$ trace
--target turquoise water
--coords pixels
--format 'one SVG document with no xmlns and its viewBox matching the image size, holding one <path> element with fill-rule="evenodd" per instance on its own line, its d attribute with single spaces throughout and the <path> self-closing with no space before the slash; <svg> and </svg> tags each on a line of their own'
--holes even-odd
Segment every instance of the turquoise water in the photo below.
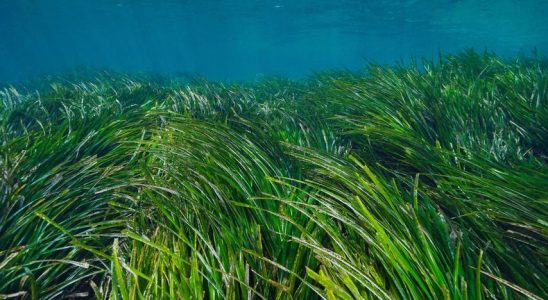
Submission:
<svg viewBox="0 0 548 300">
<path fill-rule="evenodd" d="M 453 53 L 468 48 L 493 51 L 503 56 L 528 55 L 534 50 L 544 54 L 548 51 L 548 0 L 444 0 L 434 1 L 408 0 L 404 1 L 342 0 L 331 1 L 287 0 L 256 1 L 246 0 L 217 1 L 87 0 L 0 0 L 0 82 L 11 83 L 28 80 L 46 74 L 57 74 L 84 69 L 106 69 L 121 72 L 152 72 L 167 75 L 202 75 L 215 80 L 248 80 L 262 75 L 305 76 L 313 72 L 336 68 L 361 69 L 370 61 L 389 64 L 415 57 L 437 57 L 438 52 Z"/>
</svg>

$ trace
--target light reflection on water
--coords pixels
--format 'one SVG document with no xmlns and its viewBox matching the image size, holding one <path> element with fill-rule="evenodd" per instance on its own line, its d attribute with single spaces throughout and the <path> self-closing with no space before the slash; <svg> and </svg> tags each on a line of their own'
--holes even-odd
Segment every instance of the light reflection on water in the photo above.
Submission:
<svg viewBox="0 0 548 300">
<path fill-rule="evenodd" d="M 390 63 L 413 56 L 434 56 L 440 50 L 447 53 L 471 47 L 481 50 L 489 49 L 504 55 L 530 52 L 535 46 L 541 53 L 548 49 L 548 23 L 544 20 L 548 12 L 548 1 L 540 0 L 519 1 L 513 0 L 447 0 L 441 1 L 411 0 L 403 1 L 343 0 L 333 1 L 319 0 L 227 1 L 79 0 L 21 0 L 17 1 L 0 1 L 0 60 L 4 64 L 0 70 L 0 81 L 12 81 L 24 79 L 43 73 L 54 73 L 80 66 L 111 69 L 124 72 L 149 71 L 164 73 L 198 73 L 216 79 L 241 79 L 252 78 L 260 73 L 299 76 L 327 68 L 362 68 L 366 60 Z"/>
</svg>

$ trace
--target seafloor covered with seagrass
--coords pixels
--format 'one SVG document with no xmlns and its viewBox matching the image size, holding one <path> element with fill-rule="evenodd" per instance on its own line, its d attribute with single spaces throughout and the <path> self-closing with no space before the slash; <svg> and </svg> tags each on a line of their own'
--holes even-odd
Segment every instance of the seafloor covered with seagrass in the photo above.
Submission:
<svg viewBox="0 0 548 300">
<path fill-rule="evenodd" d="M 325 72 L 300 81 L 270 77 L 251 83 L 214 83 L 198 80 L 186 83 L 135 76 L 101 74 L 89 79 L 51 81 L 37 92 L 6 87 L 0 94 L 0 298 L 48 299 L 53 298 L 150 299 L 483 299 L 547 298 L 548 186 L 548 78 L 546 61 L 538 58 L 503 60 L 494 55 L 469 52 L 416 66 L 371 66 L 363 73 Z"/>
</svg>

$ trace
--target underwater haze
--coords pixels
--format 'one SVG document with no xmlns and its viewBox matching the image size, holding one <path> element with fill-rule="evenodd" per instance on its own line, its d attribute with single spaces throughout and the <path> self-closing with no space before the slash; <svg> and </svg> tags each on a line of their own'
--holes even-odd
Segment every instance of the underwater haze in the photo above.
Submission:
<svg viewBox="0 0 548 300">
<path fill-rule="evenodd" d="M 541 53 L 548 51 L 548 1 L 544 0 L 400 0 L 339 0 L 335 1 L 321 0 L 207 0 L 203 1 L 173 0 L 155 1 L 149 0 L 0 0 L 0 82 L 11 83 L 28 80 L 40 75 L 61 73 L 81 69 L 106 69 L 124 73 L 151 72 L 167 75 L 201 75 L 214 80 L 249 80 L 261 75 L 304 76 L 316 71 L 345 68 L 353 70 L 360 69 L 369 61 L 391 64 L 414 57 L 437 58 L 439 50 L 445 54 L 455 53 L 467 48 L 495 51 L 500 56 L 528 55 L 535 49 Z"/>
</svg>

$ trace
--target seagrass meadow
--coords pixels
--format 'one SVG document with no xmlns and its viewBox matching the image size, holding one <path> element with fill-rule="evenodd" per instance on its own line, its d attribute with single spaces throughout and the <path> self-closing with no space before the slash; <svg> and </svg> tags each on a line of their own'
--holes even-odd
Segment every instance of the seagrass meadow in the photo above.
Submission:
<svg viewBox="0 0 548 300">
<path fill-rule="evenodd" d="M 548 167 L 548 64 L 541 57 L 502 59 L 491 53 L 467 52 L 401 66 L 370 65 L 365 72 L 322 72 L 301 80 L 266 78 L 247 83 L 220 83 L 196 79 L 190 82 L 101 73 L 94 77 L 69 80 L 49 80 L 46 87 L 31 91 L 7 87 L 0 92 L 0 299 L 10 299 L 388 299 L 548 299 Z"/>
</svg>

